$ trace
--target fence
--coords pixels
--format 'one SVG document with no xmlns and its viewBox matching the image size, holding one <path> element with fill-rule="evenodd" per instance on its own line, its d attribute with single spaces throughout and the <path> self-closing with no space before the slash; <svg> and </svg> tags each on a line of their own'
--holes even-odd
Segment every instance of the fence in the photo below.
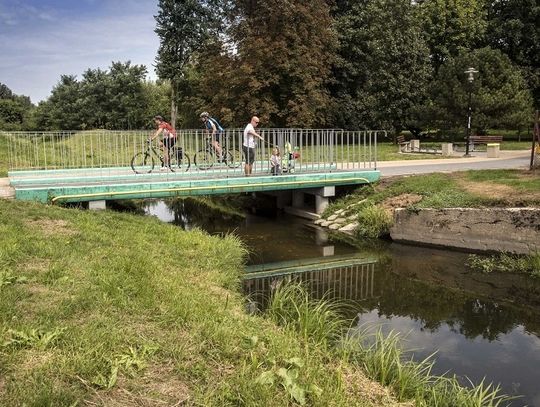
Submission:
<svg viewBox="0 0 540 407">
<path fill-rule="evenodd" d="M 118 131 L 92 130 L 88 131 L 27 132 L 2 132 L 8 142 L 9 171 L 36 170 L 103 169 L 132 173 L 145 173 L 158 170 L 163 160 L 157 139 L 149 151 L 147 140 L 154 131 Z M 253 172 L 269 173 L 271 169 L 270 158 L 273 147 L 280 147 L 281 173 L 301 172 L 344 171 L 363 168 L 376 169 L 377 139 L 386 135 L 386 131 L 348 131 L 332 129 L 259 129 L 264 141 L 258 141 Z M 205 130 L 178 130 L 176 145 L 171 151 L 171 162 L 176 173 L 187 172 L 203 175 L 207 173 L 227 175 L 242 172 L 244 160 L 242 153 L 243 129 L 230 129 L 219 135 L 223 151 L 223 157 L 218 156 Z"/>
</svg>

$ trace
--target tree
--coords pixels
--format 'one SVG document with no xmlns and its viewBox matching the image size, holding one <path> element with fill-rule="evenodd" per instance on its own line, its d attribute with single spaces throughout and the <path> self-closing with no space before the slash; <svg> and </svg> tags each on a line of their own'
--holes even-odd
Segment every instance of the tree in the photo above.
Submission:
<svg viewBox="0 0 540 407">
<path fill-rule="evenodd" d="M 473 49 L 478 44 L 482 42 L 487 25 L 487 13 L 485 5 L 486 0 L 424 0 L 418 2 L 417 7 L 422 29 L 425 34 L 430 51 L 432 65 L 436 72 L 446 59 L 455 56 L 462 48 Z"/>
<path fill-rule="evenodd" d="M 487 43 L 493 48 L 499 49 L 503 52 L 516 64 L 522 68 L 526 80 L 533 93 L 536 108 L 540 108 L 540 3 L 536 0 L 496 0 L 490 2 L 488 17 Z"/>
<path fill-rule="evenodd" d="M 177 111 L 177 100 L 178 90 L 184 78 L 185 69 L 194 51 L 200 47 L 208 38 L 212 29 L 216 24 L 216 15 L 219 15 L 214 1 L 192 0 L 159 0 L 158 6 L 159 10 L 155 18 L 157 25 L 155 31 L 161 40 L 156 61 L 156 68 L 159 78 L 169 80 L 171 84 L 171 125 L 175 126 Z"/>
<path fill-rule="evenodd" d="M 427 93 L 427 85 L 431 75 L 428 50 L 409 0 L 374 0 L 355 3 L 348 12 L 339 17 L 337 22 L 340 44 L 339 52 L 340 58 L 335 70 L 335 82 L 332 87 L 335 104 L 335 124 L 347 128 L 392 128 L 397 131 L 407 127 L 412 118 L 414 108 L 423 101 Z"/>
<path fill-rule="evenodd" d="M 226 41 L 212 43 L 197 60 L 198 75 L 192 74 L 199 87 L 192 100 L 196 103 L 201 94 L 207 105 L 228 124 L 243 124 L 254 114 L 259 114 L 266 126 L 298 126 L 305 127 L 325 125 L 329 122 L 327 115 L 330 98 L 327 88 L 331 72 L 330 68 L 335 58 L 336 40 L 328 3 L 324 0 L 301 0 L 292 2 L 287 0 L 269 0 L 265 1 L 236 1 L 232 20 Z"/>
<path fill-rule="evenodd" d="M 448 129 L 465 128 L 469 85 L 465 71 L 470 65 L 478 70 L 471 88 L 472 93 L 473 127 L 480 131 L 484 131 L 489 128 L 519 128 L 525 126 L 530 119 L 532 112 L 532 98 L 520 71 L 503 52 L 486 47 L 478 50 L 461 52 L 457 57 L 448 59 L 440 68 L 438 77 L 432 87 L 435 116 L 438 120 L 436 124 L 439 128 Z"/>
<path fill-rule="evenodd" d="M 34 107 L 28 96 L 14 94 L 7 85 L 0 83 L 0 130 L 23 130 L 27 128 L 29 124 L 28 119 L 31 114 Z"/>
</svg>

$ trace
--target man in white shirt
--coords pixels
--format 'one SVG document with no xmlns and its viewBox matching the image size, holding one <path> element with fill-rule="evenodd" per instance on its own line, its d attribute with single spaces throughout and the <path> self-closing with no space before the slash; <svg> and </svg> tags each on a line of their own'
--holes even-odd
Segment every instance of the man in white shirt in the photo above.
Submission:
<svg viewBox="0 0 540 407">
<path fill-rule="evenodd" d="M 255 127 L 259 124 L 259 117 L 253 116 L 249 124 L 245 127 L 244 132 L 243 143 L 242 150 L 244 155 L 245 161 L 245 175 L 249 177 L 252 173 L 252 169 L 255 158 L 255 153 L 256 145 L 255 136 L 261 140 L 265 140 L 255 131 Z"/>
</svg>

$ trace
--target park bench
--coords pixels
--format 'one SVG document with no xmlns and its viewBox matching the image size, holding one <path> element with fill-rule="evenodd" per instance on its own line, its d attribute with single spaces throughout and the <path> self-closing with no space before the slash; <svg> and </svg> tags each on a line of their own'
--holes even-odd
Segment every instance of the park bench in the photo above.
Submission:
<svg viewBox="0 0 540 407">
<path fill-rule="evenodd" d="M 406 141 L 404 135 L 398 135 L 396 139 L 397 143 L 399 147 L 398 150 L 399 153 L 412 153 L 435 154 L 441 154 L 441 150 L 435 148 L 423 147 L 415 149 L 412 145 L 410 141 Z"/>
<path fill-rule="evenodd" d="M 470 138 L 470 143 L 469 147 L 470 151 L 474 151 L 476 145 L 486 145 L 490 143 L 500 143 L 504 140 L 502 135 L 471 135 Z M 466 142 L 462 143 L 454 143 L 463 148 L 466 146 Z"/>
<path fill-rule="evenodd" d="M 398 135 L 397 138 L 397 142 L 399 147 L 398 151 L 399 153 L 406 152 L 410 152 L 410 142 L 405 140 L 405 137 L 402 135 Z"/>
</svg>

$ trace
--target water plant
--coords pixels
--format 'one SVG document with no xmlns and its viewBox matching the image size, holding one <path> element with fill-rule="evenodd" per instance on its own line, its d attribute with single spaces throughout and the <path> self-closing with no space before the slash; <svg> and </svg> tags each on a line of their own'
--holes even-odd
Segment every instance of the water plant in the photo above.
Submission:
<svg viewBox="0 0 540 407">
<path fill-rule="evenodd" d="M 374 205 L 369 205 L 361 208 L 358 215 L 358 222 L 359 224 L 356 230 L 357 235 L 362 236 L 360 237 L 375 238 L 382 237 L 388 235 L 393 222 L 392 215 L 387 210 L 380 206 Z"/>
<path fill-rule="evenodd" d="M 504 272 L 523 273 L 528 274 L 534 277 L 540 277 L 540 251 L 534 251 L 527 255 L 520 255 L 502 252 L 495 255 L 488 256 L 474 255 L 470 255 L 468 258 L 467 264 L 471 269 L 485 273 L 498 272 Z"/>
</svg>

